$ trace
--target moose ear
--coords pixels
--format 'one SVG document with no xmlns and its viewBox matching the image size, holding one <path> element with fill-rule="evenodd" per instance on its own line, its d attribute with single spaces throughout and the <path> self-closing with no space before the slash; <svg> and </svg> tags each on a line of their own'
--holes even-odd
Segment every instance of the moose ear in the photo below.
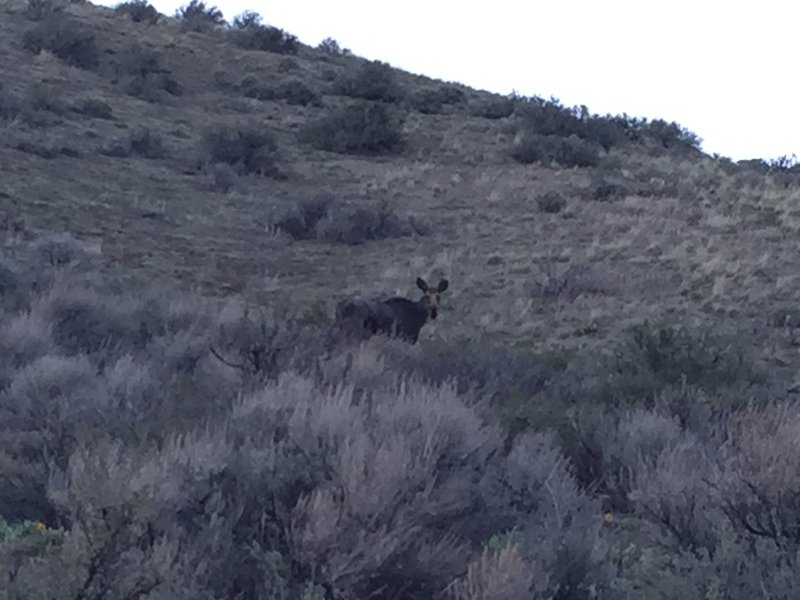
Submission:
<svg viewBox="0 0 800 600">
<path fill-rule="evenodd" d="M 446 291 L 448 289 L 449 283 L 447 279 L 441 279 L 439 283 L 437 289 L 437 291 L 441 293 L 442 292 Z"/>
<path fill-rule="evenodd" d="M 423 292 L 427 292 L 429 290 L 428 285 L 425 281 L 425 280 L 420 277 L 418 277 L 416 281 L 417 287 L 423 291 Z"/>
</svg>

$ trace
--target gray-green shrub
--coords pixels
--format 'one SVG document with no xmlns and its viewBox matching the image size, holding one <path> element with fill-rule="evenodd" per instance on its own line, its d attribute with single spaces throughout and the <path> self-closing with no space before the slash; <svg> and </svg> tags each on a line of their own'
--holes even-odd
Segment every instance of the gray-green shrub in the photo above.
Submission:
<svg viewBox="0 0 800 600">
<path fill-rule="evenodd" d="M 341 109 L 336 110 L 319 120 L 308 125 L 301 133 L 301 140 L 306 142 L 319 149 L 334 152 L 350 154 L 384 154 L 397 151 L 402 143 L 402 117 L 388 108 L 383 103 L 360 101 L 349 104 Z"/>
<path fill-rule="evenodd" d="M 335 81 L 333 87 L 334 93 L 360 99 L 390 103 L 398 102 L 405 95 L 396 80 L 394 72 L 389 64 L 378 61 L 364 62 L 353 74 L 344 74 Z"/>
<path fill-rule="evenodd" d="M 215 6 L 208 6 L 201 0 L 190 0 L 190 2 L 176 10 L 175 15 L 181 22 L 182 27 L 186 30 L 202 33 L 206 33 L 217 27 L 225 24 L 225 20 L 222 12 Z"/>
<path fill-rule="evenodd" d="M 146 0 L 129 0 L 116 5 L 114 9 L 117 14 L 126 15 L 135 23 L 144 23 L 152 25 L 156 24 L 161 16 L 157 9 Z"/>
<path fill-rule="evenodd" d="M 262 24 L 260 15 L 250 10 L 234 18 L 233 27 L 229 34 L 233 42 L 241 48 L 283 54 L 296 54 L 299 49 L 299 42 L 295 36 L 286 32 L 279 28 Z"/>
<path fill-rule="evenodd" d="M 269 176 L 274 176 L 278 174 L 277 160 L 277 144 L 274 135 L 270 129 L 258 123 L 241 123 L 229 125 L 218 125 L 206 131 L 203 136 L 200 150 L 202 163 L 224 163 L 232 166 L 240 173 L 246 174 L 250 173 Z"/>
<path fill-rule="evenodd" d="M 52 15 L 46 17 L 32 28 L 26 31 L 23 36 L 23 46 L 31 52 L 36 53 L 46 50 L 52 53 L 67 64 L 89 70 L 97 68 L 100 63 L 100 52 L 93 33 L 77 21 L 62 15 Z"/>
</svg>

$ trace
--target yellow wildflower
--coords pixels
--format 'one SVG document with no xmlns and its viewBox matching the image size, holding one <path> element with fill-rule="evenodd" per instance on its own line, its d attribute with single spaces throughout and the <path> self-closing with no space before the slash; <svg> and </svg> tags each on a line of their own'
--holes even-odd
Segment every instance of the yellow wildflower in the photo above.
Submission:
<svg viewBox="0 0 800 600">
<path fill-rule="evenodd" d="M 605 523 L 609 524 L 613 522 L 614 520 L 614 516 L 612 512 L 608 511 L 604 513 L 603 518 Z"/>
<path fill-rule="evenodd" d="M 46 524 L 40 521 L 36 523 L 36 529 L 41 533 L 46 532 L 47 528 Z"/>
</svg>

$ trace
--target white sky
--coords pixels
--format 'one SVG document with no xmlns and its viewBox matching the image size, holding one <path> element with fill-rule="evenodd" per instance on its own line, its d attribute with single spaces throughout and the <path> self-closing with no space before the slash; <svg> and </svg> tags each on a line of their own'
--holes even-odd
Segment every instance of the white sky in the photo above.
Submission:
<svg viewBox="0 0 800 600">
<path fill-rule="evenodd" d="M 800 153 L 800 83 L 797 58 L 800 53 L 800 2 L 793 0 L 496 0 L 487 3 L 467 0 L 408 0 L 393 2 L 375 0 L 206 0 L 206 5 L 218 7 L 228 20 L 247 9 L 261 13 L 265 23 L 283 28 L 307 44 L 315 45 L 329 35 L 359 56 L 386 61 L 402 69 L 505 94 L 515 90 L 522 95 L 555 96 L 567 105 L 586 104 L 590 111 L 675 120 L 704 139 L 703 150 L 735 158 L 769 158 Z M 170 15 L 189 0 L 149 0 L 159 11 Z M 99 0 L 104 5 L 115 5 L 117 0 Z"/>
</svg>

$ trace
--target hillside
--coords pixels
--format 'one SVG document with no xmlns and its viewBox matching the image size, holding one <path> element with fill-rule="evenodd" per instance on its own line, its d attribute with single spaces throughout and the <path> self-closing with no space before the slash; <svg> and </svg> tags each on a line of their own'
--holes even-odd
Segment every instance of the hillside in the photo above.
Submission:
<svg viewBox="0 0 800 600">
<path fill-rule="evenodd" d="M 406 292 L 418 274 L 447 274 L 453 282 L 448 316 L 435 335 L 476 337 L 489 334 L 535 340 L 540 344 L 569 342 L 582 345 L 616 335 L 630 323 L 664 314 L 687 315 L 735 314 L 763 330 L 771 312 L 793 302 L 800 285 L 794 273 L 797 256 L 790 240 L 798 225 L 792 207 L 798 192 L 767 177 L 706 156 L 649 156 L 641 150 L 611 152 L 600 167 L 588 169 L 517 164 L 510 156 L 515 127 L 506 119 L 492 120 L 471 115 L 470 106 L 488 95 L 467 90 L 465 103 L 439 115 L 409 111 L 402 129 L 407 144 L 398 154 L 374 157 L 334 154 L 298 144 L 296 131 L 346 99 L 326 93 L 332 76 L 356 70 L 363 61 L 304 48 L 294 56 L 238 49 L 220 35 L 181 32 L 179 24 L 168 20 L 148 27 L 92 5 L 68 7 L 95 34 L 104 53 L 121 53 L 134 42 L 155 50 L 183 89 L 183 94 L 154 104 L 126 94 L 104 74 L 68 66 L 47 52 L 36 55 L 20 47 L 26 24 L 21 3 L 7 6 L 2 26 L 4 60 L 0 77 L 5 90 L 25 96 L 38 85 L 67 108 L 86 100 L 101 100 L 111 107 L 112 119 L 97 119 L 67 111 L 30 124 L 22 118 L 4 122 L 2 211 L 22 219 L 30 231 L 67 231 L 99 245 L 109 262 L 150 279 L 165 277 L 209 294 L 244 293 L 255 302 L 288 302 L 299 307 L 321 299 L 328 303 L 356 289 L 371 293 Z M 294 240 L 268 232 L 267 205 L 308 199 L 321 193 L 370 207 L 387 200 L 403 215 L 410 214 L 429 226 L 432 234 L 351 246 Z M 202 174 L 193 172 L 203 132 L 215 124 L 262 123 L 276 134 L 285 180 L 243 178 L 232 193 L 209 192 Z M 221 90 L 218 81 L 239 82 L 249 75 L 271 84 L 288 78 L 301 81 L 322 95 L 324 106 L 290 106 L 284 101 L 259 101 Z M 104 142 L 145 126 L 162 138 L 167 153 L 163 159 L 105 156 L 98 151 Z M 608 173 L 633 192 L 613 202 L 592 201 L 594 186 Z M 573 279 L 558 297 L 536 297 L 534 288 L 554 277 Z M 540 211 L 536 201 L 549 192 L 559 192 L 568 202 L 558 215 Z M 69 148 L 70 154 L 47 159 L 17 147 L 20 143 Z M 399 86 L 409 95 L 433 82 L 397 72 Z M 576 332 L 589 330 L 593 339 L 576 339 Z"/>
<path fill-rule="evenodd" d="M 800 170 L 788 164 L 732 161 L 702 154 L 694 135 L 673 124 L 590 114 L 536 98 L 505 97 L 392 69 L 339 50 L 306 47 L 270 30 L 271 52 L 247 47 L 263 29 L 199 23 L 194 31 L 175 17 L 140 23 L 111 9 L 75 2 L 48 16 L 30 8 L 49 4 L 10 0 L 0 8 L 0 218 L 6 233 L 0 275 L 47 272 L 20 293 L 2 278 L 5 364 L 0 364 L 0 406 L 15 424 L 0 432 L 24 449 L 0 455 L 0 514 L 10 521 L 41 518 L 49 527 L 100 526 L 81 512 L 95 480 L 142 483 L 130 497 L 148 496 L 146 481 L 177 481 L 174 494 L 125 513 L 106 546 L 92 554 L 97 537 L 65 545 L 86 572 L 116 547 L 145 548 L 125 560 L 181 565 L 138 596 L 121 578 L 122 562 L 86 581 L 80 598 L 103 597 L 103 584 L 123 597 L 233 597 L 335 598 L 438 598 L 449 581 L 449 598 L 517 598 L 522 588 L 539 598 L 656 597 L 645 584 L 671 590 L 668 576 L 650 582 L 652 572 L 693 573 L 686 586 L 658 598 L 698 597 L 707 569 L 735 573 L 742 555 L 755 571 L 778 555 L 792 563 L 798 536 L 788 531 L 764 534 L 724 499 L 742 493 L 741 512 L 764 500 L 708 466 L 718 458 L 752 466 L 794 454 L 781 412 L 758 413 L 748 401 L 790 402 L 798 369 Z M 438 319 L 424 328 L 417 347 L 376 339 L 336 356 L 327 337 L 337 302 L 351 294 L 412 296 L 416 277 L 449 280 Z M 60 377 L 74 367 L 73 382 L 100 377 L 116 399 L 144 388 L 149 404 L 129 436 L 122 416 L 93 430 L 94 414 L 117 411 L 110 401 L 45 436 L 40 457 L 26 434 L 51 414 L 12 408 L 37 402 L 36 378 Z M 442 459 L 419 479 L 391 472 L 374 487 L 374 503 L 415 509 L 349 524 L 355 550 L 341 558 L 335 531 L 324 533 L 336 503 L 375 483 L 355 469 L 339 482 L 331 473 L 349 461 L 390 460 L 369 445 L 401 437 Z M 161 511 L 176 501 L 233 519 L 209 500 L 218 483 L 243 520 L 230 525 L 231 539 L 216 538 L 194 521 L 175 538 Z M 79 268 L 75 285 L 57 273 L 58 260 L 42 267 L 40 239 L 68 233 L 84 245 L 76 255 L 116 283 L 105 290 Z M 252 349 L 261 326 L 248 320 L 254 309 L 298 325 L 265 359 Z M 476 591 L 494 571 L 520 573 L 533 564 L 543 577 L 496 594 Z M 719 475 L 706 512 L 658 502 L 714 478 Z M 543 550 L 526 554 L 500 532 L 515 531 L 533 513 Z M 259 502 L 272 484 L 299 496 L 264 526 Z M 291 483 L 259 480 L 246 465 L 259 461 L 312 474 Z M 368 563 L 364 549 L 383 542 L 377 531 L 402 531 L 384 562 Z M 73 303 L 103 307 L 59 338 Z M 202 556 L 244 549 L 234 565 L 221 562 L 195 578 Z M 693 443 L 705 460 L 689 484 L 677 483 L 695 459 L 674 454 Z M 769 577 L 753 575 L 747 585 L 723 587 L 722 597 L 747 598 Z M 400 407 L 376 417 L 360 405 L 364 396 Z M 472 505 L 451 510 L 466 480 L 477 486 Z M 464 480 L 443 476 L 445 491 L 426 489 L 444 463 Z M 557 546 L 579 565 L 575 580 L 554 557 Z M 257 587 L 281 580 L 299 582 L 279 597 Z M 163 548 L 137 530 L 141 515 L 164 539 Z M 125 297 L 117 287 L 150 293 L 158 308 Z M 758 455 L 758 441 L 775 435 L 788 444 Z M 428 572 L 425 558 L 438 552 L 458 557 Z M 477 505 L 497 518 L 483 527 L 468 518 Z M 163 582 L 183 577 L 198 585 L 179 594 Z M 325 353 L 285 357 L 325 338 Z M 669 568 L 660 562 L 661 535 L 676 553 Z M 792 474 L 774 484 L 797 495 L 800 479 Z M 425 518 L 440 509 L 447 524 L 433 532 Z M 575 514 L 563 518 L 556 497 L 563 492 Z M 242 572 L 226 589 L 218 576 L 231 568 Z M 112 504 L 124 495 L 121 483 L 102 498 Z M 776 591 L 798 589 L 790 570 Z M 744 448 L 725 445 L 751 429 Z M 239 358 L 207 355 L 215 344 Z M 722 549 L 690 532 L 708 530 Z M 36 581 L 44 567 L 29 567 L 25 581 Z M 749 535 L 770 548 L 748 551 Z M 320 491 L 335 478 L 343 494 Z M 87 342 L 100 322 L 111 331 Z M 516 484 L 488 484 L 499 472 Z M 28 328 L 49 341 L 35 348 Z M 666 466 L 654 458 L 662 450 L 675 460 Z M 778 492 L 777 511 L 794 514 Z M 298 452 L 281 436 L 294 430 Z M 382 596 L 381 577 L 398 593 Z M 607 534 L 618 513 L 626 525 Z M 476 388 L 485 402 L 473 415 Z M 636 546 L 636 559 L 619 549 Z"/>
</svg>

